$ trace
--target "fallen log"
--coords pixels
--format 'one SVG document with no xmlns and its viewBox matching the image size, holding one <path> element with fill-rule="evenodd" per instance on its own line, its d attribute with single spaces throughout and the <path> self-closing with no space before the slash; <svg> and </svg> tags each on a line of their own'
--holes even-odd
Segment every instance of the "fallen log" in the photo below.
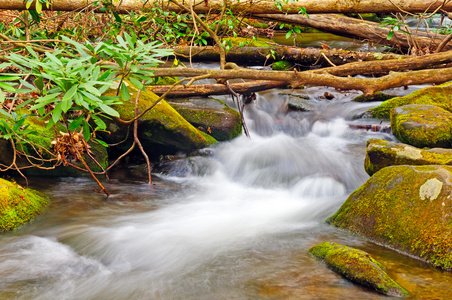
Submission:
<svg viewBox="0 0 452 300">
<path fill-rule="evenodd" d="M 391 29 L 383 27 L 378 23 L 337 15 L 309 15 L 309 17 L 302 15 L 264 14 L 259 14 L 255 17 L 263 18 L 268 20 L 304 26 L 308 26 L 322 31 L 332 33 L 341 36 L 355 38 L 392 47 L 400 48 L 405 51 L 413 48 L 425 50 L 432 52 L 439 46 L 445 37 L 431 32 L 427 33 L 423 32 L 419 32 L 410 35 L 399 32 L 401 31 L 394 32 L 393 36 L 390 40 L 386 39 Z M 452 43 L 445 45 L 444 50 L 448 50 L 452 49 Z"/>
<path fill-rule="evenodd" d="M 282 46 L 278 47 L 235 47 L 229 50 L 226 54 L 227 61 L 232 62 L 263 63 L 269 63 L 280 60 L 287 60 L 299 64 L 309 66 L 315 65 L 322 66 L 331 66 L 330 62 L 336 65 L 341 65 L 358 61 L 365 61 L 397 59 L 407 58 L 406 56 L 389 53 L 373 53 L 369 52 L 328 49 L 302 48 Z M 188 58 L 192 54 L 192 60 L 197 61 L 219 61 L 220 55 L 217 47 L 209 46 L 204 47 L 192 46 L 179 46 L 174 49 L 175 55 L 179 58 Z"/>
<path fill-rule="evenodd" d="M 225 79 L 223 80 L 242 78 L 242 79 L 263 80 L 282 81 L 291 83 L 292 87 L 296 87 L 301 85 L 326 86 L 332 87 L 343 90 L 361 90 L 365 96 L 371 95 L 375 92 L 397 87 L 420 84 L 426 84 L 430 83 L 439 84 L 452 80 L 452 68 L 435 69 L 404 72 L 392 72 L 385 76 L 376 78 L 340 77 L 331 74 L 325 71 L 321 72 L 306 71 L 302 72 L 276 71 L 254 70 L 242 68 L 228 64 L 228 67 L 233 67 L 233 69 L 222 70 L 212 69 L 168 68 L 152 69 L 154 73 L 153 77 L 176 76 L 202 78 L 206 78 Z"/>
<path fill-rule="evenodd" d="M 191 86 L 180 85 L 175 87 L 165 96 L 166 98 L 183 97 L 197 96 L 220 95 L 231 94 L 226 84 L 200 84 L 198 85 L 189 85 Z M 256 80 L 256 81 L 241 83 L 234 83 L 229 85 L 237 94 L 248 94 L 270 89 L 288 86 L 288 82 L 278 81 L 262 81 Z M 158 95 L 161 95 L 167 92 L 172 86 L 170 85 L 161 85 L 157 86 L 147 86 L 148 89 Z"/>
<path fill-rule="evenodd" d="M 294 14 L 298 14 L 300 8 L 305 8 L 308 14 L 333 13 L 393 13 L 400 12 L 401 10 L 413 13 L 432 12 L 440 8 L 447 12 L 452 12 L 452 2 L 445 3 L 441 0 L 413 0 L 409 1 L 403 0 L 322 0 L 300 0 L 284 2 L 282 9 L 284 13 Z M 280 8 L 275 5 L 275 1 L 267 0 L 256 1 L 250 0 L 227 0 L 228 8 L 235 13 L 242 13 L 246 11 L 249 14 L 281 13 Z M 116 11 L 123 13 L 145 9 L 149 9 L 157 5 L 163 4 L 158 0 L 150 0 L 146 1 L 138 0 L 112 1 L 109 5 L 116 7 Z M 45 4 L 42 8 L 57 11 L 70 11 L 79 10 L 101 1 L 93 0 L 58 0 L 53 2 L 48 9 Z M 208 1 L 199 1 L 194 7 L 194 12 L 199 13 L 217 13 L 221 11 L 225 2 L 222 0 L 210 0 Z M 25 10 L 27 2 L 22 0 L 2 0 L 0 3 L 0 9 L 13 10 Z M 162 8 L 168 11 L 182 12 L 180 7 L 170 3 L 164 2 Z M 181 3 L 187 3 L 183 0 L 177 0 Z M 36 7 L 34 2 L 31 7 Z"/>
</svg>

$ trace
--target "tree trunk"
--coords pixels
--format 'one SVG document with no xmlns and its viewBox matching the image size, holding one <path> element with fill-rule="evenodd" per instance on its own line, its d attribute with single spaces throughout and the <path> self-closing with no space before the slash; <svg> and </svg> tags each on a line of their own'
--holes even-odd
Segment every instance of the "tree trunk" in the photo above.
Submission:
<svg viewBox="0 0 452 300">
<path fill-rule="evenodd" d="M 444 36 L 436 34 L 431 32 L 427 33 L 423 32 L 414 33 L 410 35 L 399 32 L 401 31 L 394 32 L 393 36 L 390 40 L 386 39 L 391 29 L 383 27 L 378 23 L 337 15 L 309 15 L 309 17 L 302 15 L 265 14 L 264 14 L 254 16 L 269 20 L 311 27 L 322 31 L 331 33 L 342 36 L 356 38 L 363 40 L 406 50 L 413 48 L 420 49 L 429 49 L 430 52 L 433 52 L 443 40 Z M 452 44 L 446 44 L 444 50 L 452 49 Z"/>
<path fill-rule="evenodd" d="M 203 96 L 214 95 L 222 95 L 231 94 L 226 84 L 200 84 L 198 85 L 192 85 L 188 87 L 183 85 L 177 86 L 166 95 L 165 98 L 178 97 Z M 247 94 L 275 88 L 287 86 L 288 82 L 276 81 L 262 81 L 257 80 L 250 82 L 229 84 L 232 90 L 239 94 Z M 171 87 L 170 85 L 162 85 L 158 86 L 147 86 L 148 89 L 158 95 L 161 95 L 168 91 Z"/>
<path fill-rule="evenodd" d="M 431 12 L 442 6 L 444 0 L 414 0 L 410 1 L 402 0 L 394 0 L 390 1 L 386 0 L 299 0 L 294 2 L 288 1 L 287 5 L 283 0 L 283 12 L 294 14 L 298 14 L 300 8 L 305 8 L 309 14 L 332 13 L 389 13 L 400 12 L 400 9 L 414 13 L 423 12 L 427 11 Z M 238 13 L 246 12 L 250 14 L 280 13 L 279 7 L 275 6 L 276 1 L 266 0 L 259 1 L 241 0 L 228 0 L 229 7 L 233 12 Z M 117 7 L 119 12 L 137 11 L 146 8 L 151 8 L 157 3 L 160 5 L 163 1 L 155 0 L 151 0 L 144 2 L 141 0 L 114 0 L 113 5 Z M 50 10 L 61 11 L 71 11 L 83 8 L 96 2 L 95 0 L 53 0 Z M 208 2 L 200 1 L 193 10 L 197 13 L 217 13 L 221 11 L 223 4 L 223 0 L 209 0 Z M 17 10 L 25 10 L 26 1 L 20 0 L 2 0 L 0 3 L 0 9 Z M 181 11 L 181 9 L 175 5 L 166 3 L 162 4 L 164 9 L 174 11 Z M 452 2 L 449 2 L 442 7 L 445 11 L 452 12 Z M 183 0 L 178 0 L 182 3 L 187 2 Z M 44 9 L 47 9 L 44 4 Z"/>
<path fill-rule="evenodd" d="M 328 49 L 301 48 L 282 46 L 280 47 L 235 47 L 229 50 L 226 54 L 227 61 L 232 62 L 261 63 L 270 63 L 280 60 L 286 60 L 303 65 L 308 66 L 316 65 L 319 66 L 331 66 L 330 62 L 336 65 L 342 65 L 348 63 L 360 61 L 364 61 L 398 59 L 406 58 L 406 56 L 389 53 L 384 54 L 355 51 Z M 199 47 L 179 46 L 174 49 L 175 55 L 179 58 L 188 58 L 191 54 L 194 61 L 219 61 L 219 52 L 217 47 Z"/>
</svg>

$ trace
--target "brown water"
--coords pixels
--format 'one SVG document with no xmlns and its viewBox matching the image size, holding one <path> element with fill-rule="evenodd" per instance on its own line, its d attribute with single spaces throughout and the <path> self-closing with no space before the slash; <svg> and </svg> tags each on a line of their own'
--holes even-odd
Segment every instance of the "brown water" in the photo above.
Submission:
<svg viewBox="0 0 452 300">
<path fill-rule="evenodd" d="M 368 178 L 363 169 L 365 140 L 372 137 L 394 139 L 388 134 L 353 130 L 349 128 L 353 116 L 376 104 L 358 104 L 349 101 L 357 93 L 340 93 L 331 89 L 308 88 L 291 92 L 310 96 L 315 109 L 310 112 L 286 112 L 290 96 L 277 90 L 260 94 L 256 103 L 247 108 L 246 116 L 252 139 L 242 137 L 213 147 L 213 157 L 198 157 L 174 162 L 169 173 L 155 176 L 155 189 L 145 182 L 144 169 L 134 168 L 113 174 L 113 180 L 105 184 L 113 196 L 107 199 L 91 190 L 97 187 L 89 178 L 30 179 L 32 186 L 50 195 L 52 202 L 47 212 L 31 224 L 0 237 L 0 299 L 382 299 L 387 298 L 353 284 L 326 268 L 324 264 L 307 254 L 309 247 L 326 240 L 366 250 L 384 265 L 391 276 L 411 293 L 413 299 L 450 299 L 452 295 L 452 274 L 435 269 L 426 264 L 325 224 L 324 220 L 336 211 L 350 193 Z M 321 98 L 325 90 L 335 95 L 335 100 L 328 101 Z M 410 92 L 396 89 L 395 93 Z"/>
</svg>

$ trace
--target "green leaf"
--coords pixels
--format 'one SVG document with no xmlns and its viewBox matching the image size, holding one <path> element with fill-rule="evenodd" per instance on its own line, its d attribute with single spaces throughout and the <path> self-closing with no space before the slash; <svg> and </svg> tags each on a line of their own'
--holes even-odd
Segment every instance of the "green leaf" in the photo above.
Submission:
<svg viewBox="0 0 452 300">
<path fill-rule="evenodd" d="M 42 3 L 38 0 L 36 2 L 35 9 L 36 7 L 36 11 L 39 15 L 41 13 L 42 9 Z"/>
<path fill-rule="evenodd" d="M 106 129 L 106 125 L 104 121 L 99 117 L 95 115 L 92 116 L 94 121 L 97 126 L 97 129 L 104 130 Z"/>
<path fill-rule="evenodd" d="M 101 145 L 105 147 L 109 147 L 109 145 L 105 142 L 101 140 L 97 139 L 93 139 Z"/>
<path fill-rule="evenodd" d="M 1 82 L 0 83 L 0 88 L 3 89 L 8 92 L 15 92 L 15 88 L 12 86 L 8 84 Z"/>
<path fill-rule="evenodd" d="M 119 117 L 120 116 L 118 112 L 109 106 L 102 103 L 99 103 L 99 108 L 105 113 L 111 116 Z"/>
<path fill-rule="evenodd" d="M 128 101 L 130 98 L 130 94 L 128 89 L 125 83 L 123 82 L 121 85 L 120 89 L 121 97 L 124 101 Z"/>
<path fill-rule="evenodd" d="M 391 30 L 386 38 L 387 40 L 391 40 L 393 36 L 394 32 L 392 31 Z"/>
<path fill-rule="evenodd" d="M 5 101 L 5 97 L 2 90 L 0 88 L 0 103 L 3 103 Z"/>
<path fill-rule="evenodd" d="M 85 141 L 89 141 L 90 137 L 91 134 L 89 124 L 85 121 L 87 120 L 83 120 L 83 136 L 85 140 Z"/>
<path fill-rule="evenodd" d="M 81 123 L 83 122 L 84 118 L 83 116 L 80 116 L 78 117 L 71 122 L 68 127 L 69 130 L 74 130 L 80 127 Z"/>
<path fill-rule="evenodd" d="M 145 89 L 144 88 L 143 84 L 140 81 L 133 77 L 130 77 L 129 80 L 134 86 L 141 90 Z"/>
<path fill-rule="evenodd" d="M 61 103 L 57 103 L 59 104 L 56 104 L 54 109 L 52 111 L 52 119 L 53 123 L 57 123 L 60 120 L 62 112 L 62 107 Z"/>
<path fill-rule="evenodd" d="M 117 13 L 113 11 L 114 12 L 112 12 L 116 21 L 116 22 L 121 23 L 122 23 L 122 19 L 121 18 Z"/>
<path fill-rule="evenodd" d="M 289 39 L 292 34 L 292 32 L 294 31 L 290 30 L 286 33 L 285 38 L 285 39 Z"/>
</svg>

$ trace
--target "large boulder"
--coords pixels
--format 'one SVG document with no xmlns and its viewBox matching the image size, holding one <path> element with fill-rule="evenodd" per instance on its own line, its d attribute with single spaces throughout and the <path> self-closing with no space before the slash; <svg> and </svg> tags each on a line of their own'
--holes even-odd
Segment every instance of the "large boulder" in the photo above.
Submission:
<svg viewBox="0 0 452 300">
<path fill-rule="evenodd" d="M 383 168 L 372 176 L 368 181 L 352 193 L 341 207 L 327 222 L 336 226 L 350 230 L 372 240 L 418 257 L 436 266 L 451 271 L 452 267 L 452 167 L 448 166 L 411 166 L 403 165 Z"/>
<path fill-rule="evenodd" d="M 428 105 L 406 105 L 404 106 L 392 108 L 390 117 L 392 130 L 395 137 L 402 142 L 420 148 L 427 147 L 431 148 L 436 147 L 450 148 L 452 140 L 452 113 L 436 106 Z"/>
<path fill-rule="evenodd" d="M 138 136 L 146 151 L 150 155 L 155 158 L 163 154 L 173 154 L 179 152 L 190 152 L 216 143 L 216 140 L 211 136 L 198 130 L 186 120 L 170 105 L 164 100 L 162 100 L 140 118 L 138 124 Z M 128 143 L 123 144 L 126 149 L 133 141 L 132 125 L 128 124 L 124 124 L 116 120 L 106 121 L 107 125 L 107 130 L 111 133 L 101 135 L 102 139 L 111 144 L 120 142 L 128 139 Z M 126 120 L 134 119 L 135 101 L 137 90 L 129 84 L 130 99 L 121 105 L 118 105 L 114 107 L 120 114 L 121 119 Z M 156 103 L 159 97 L 150 91 L 142 91 L 140 95 L 138 109 L 142 112 Z M 115 91 L 110 90 L 106 95 L 114 95 Z"/>
<path fill-rule="evenodd" d="M 402 97 L 396 97 L 391 99 L 384 102 L 380 105 L 376 107 L 369 110 L 371 115 L 376 118 L 384 118 L 388 119 L 390 117 L 390 113 L 393 108 L 405 105 L 413 104 L 424 105 L 434 105 L 442 108 L 448 111 L 452 112 L 452 103 L 451 99 L 452 91 L 452 83 L 446 83 L 446 84 L 424 88 Z"/>
<path fill-rule="evenodd" d="M 0 232 L 2 232 L 16 229 L 19 226 L 28 222 L 43 211 L 48 203 L 48 198 L 31 189 L 21 187 L 21 186 L 3 179 L 0 179 Z"/>
<path fill-rule="evenodd" d="M 230 108 L 220 100 L 211 98 L 192 98 L 188 99 L 175 99 L 170 101 L 169 104 L 183 117 L 191 124 L 195 127 L 203 131 L 208 133 L 218 141 L 223 141 L 230 140 L 241 134 L 242 130 L 241 118 L 239 113 L 235 110 Z"/>
<path fill-rule="evenodd" d="M 394 165 L 452 165 L 452 149 L 436 148 L 426 150 L 417 148 L 406 144 L 386 141 L 381 139 L 369 139 L 367 142 L 365 164 L 364 162 L 364 167 L 367 173 L 371 176 L 382 168 Z"/>
<path fill-rule="evenodd" d="M 334 243 L 324 242 L 314 246 L 307 251 L 316 257 L 323 260 L 329 268 L 350 280 L 351 281 L 370 288 L 382 294 L 387 295 L 400 297 L 407 296 L 408 292 L 387 275 L 384 267 L 367 253 L 363 251 Z"/>
</svg>

